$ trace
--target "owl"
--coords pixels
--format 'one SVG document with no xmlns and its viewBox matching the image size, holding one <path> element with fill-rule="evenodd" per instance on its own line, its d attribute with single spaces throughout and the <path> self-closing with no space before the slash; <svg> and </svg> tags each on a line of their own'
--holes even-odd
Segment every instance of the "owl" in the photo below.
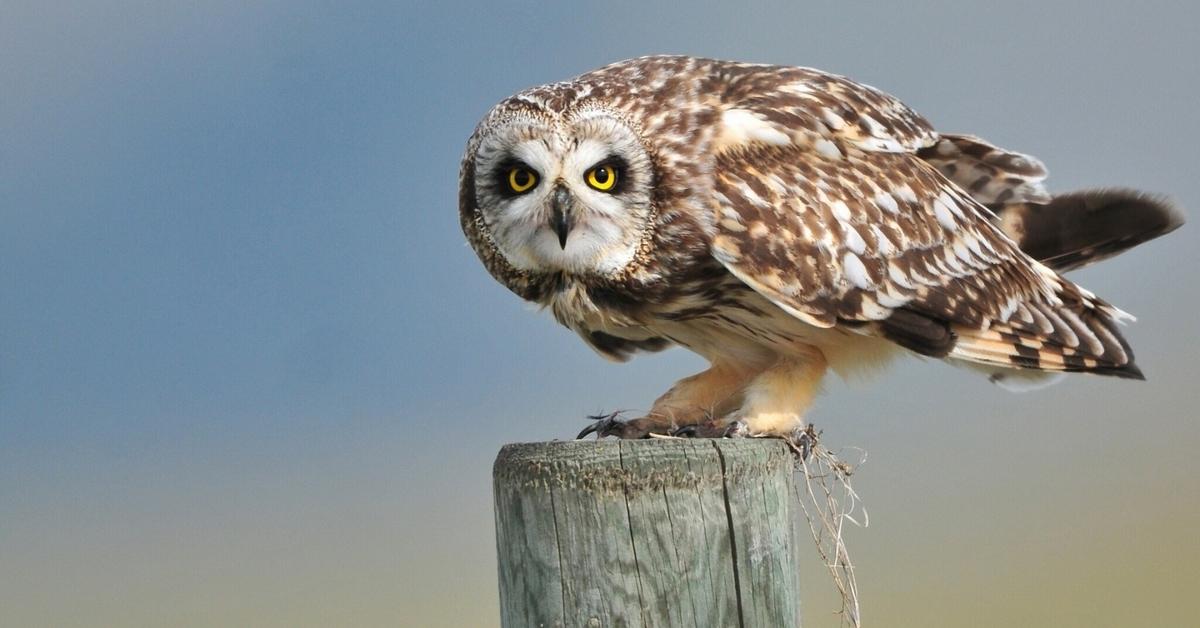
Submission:
<svg viewBox="0 0 1200 628">
<path fill-rule="evenodd" d="M 530 88 L 502 101 L 487 113 L 468 142 L 460 173 L 459 215 L 466 238 L 490 274 L 518 296 L 543 307 L 603 357 L 619 360 L 677 345 L 703 356 L 710 368 L 675 383 L 641 418 L 602 417 L 581 433 L 634 439 L 651 435 L 795 437 L 828 369 L 844 376 L 872 369 L 905 352 L 979 370 L 997 384 L 1019 389 L 1038 386 L 1066 371 L 1143 380 L 1119 325 L 1133 317 L 1060 275 L 1172 230 L 1183 222 L 1177 210 L 1160 198 L 1126 190 L 1098 190 L 1051 196 L 1042 183 L 1047 173 L 1039 161 L 966 134 L 937 133 L 925 119 L 888 94 L 840 76 L 810 69 L 674 56 L 651 56 L 616 63 L 563 82 Z"/>
</svg>

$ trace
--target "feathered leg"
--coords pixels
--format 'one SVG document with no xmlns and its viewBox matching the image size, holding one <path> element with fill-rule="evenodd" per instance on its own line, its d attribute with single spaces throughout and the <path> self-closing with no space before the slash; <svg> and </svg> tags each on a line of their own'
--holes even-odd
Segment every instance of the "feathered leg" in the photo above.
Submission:
<svg viewBox="0 0 1200 628">
<path fill-rule="evenodd" d="M 805 427 L 804 414 L 817 394 L 828 363 L 824 354 L 814 347 L 804 347 L 799 351 L 791 354 L 758 373 L 748 383 L 742 395 L 740 406 L 728 414 L 704 422 L 684 431 L 688 435 L 702 437 L 777 437 L 791 440 L 798 437 Z"/>
<path fill-rule="evenodd" d="M 754 437 L 765 436 L 790 438 L 805 427 L 803 415 L 812 403 L 820 389 L 820 384 L 827 367 L 826 357 L 816 348 L 809 348 L 803 355 L 785 358 L 757 376 L 747 388 L 743 405 L 735 416 L 739 424 L 735 434 Z"/>
</svg>

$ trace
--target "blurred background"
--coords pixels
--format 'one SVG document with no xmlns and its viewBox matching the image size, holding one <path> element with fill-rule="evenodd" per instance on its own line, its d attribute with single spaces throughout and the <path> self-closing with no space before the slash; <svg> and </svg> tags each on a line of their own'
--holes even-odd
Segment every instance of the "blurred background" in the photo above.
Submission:
<svg viewBox="0 0 1200 628">
<path fill-rule="evenodd" d="M 604 2 L 579 3 L 6 2 L 0 8 L 0 599 L 2 626 L 495 626 L 497 614 L 490 466 L 505 442 L 571 437 L 589 412 L 640 407 L 702 363 L 680 350 L 611 365 L 490 279 L 463 240 L 456 215 L 456 176 L 465 140 L 491 104 L 523 87 L 566 78 L 623 57 L 669 52 L 824 68 L 893 92 L 944 130 L 965 131 L 1042 158 L 1052 170 L 1052 190 L 1120 184 L 1169 194 L 1184 208 L 1200 208 L 1196 10 L 1185 3 L 1029 3 L 764 4 Z M 811 416 L 830 443 L 870 452 L 855 478 L 872 524 L 850 534 L 868 626 L 1111 626 L 1192 624 L 1200 610 L 1200 428 L 1197 424 L 1197 224 L 1073 277 L 1140 318 L 1128 331 L 1148 383 L 1081 377 L 1037 393 L 1013 396 L 951 366 L 909 359 L 871 382 L 831 382 Z M 814 555 L 804 590 L 807 627 L 835 626 L 836 599 Z"/>
</svg>

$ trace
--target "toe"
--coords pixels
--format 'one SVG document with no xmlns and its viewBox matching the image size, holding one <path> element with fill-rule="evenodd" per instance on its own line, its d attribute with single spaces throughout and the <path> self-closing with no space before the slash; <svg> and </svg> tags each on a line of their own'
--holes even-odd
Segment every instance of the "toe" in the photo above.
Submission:
<svg viewBox="0 0 1200 628">
<path fill-rule="evenodd" d="M 615 412 L 605 415 L 590 415 L 585 417 L 592 422 L 579 432 L 575 439 L 582 439 L 594 432 L 599 439 L 609 435 L 615 424 L 622 423 L 617 418 L 620 412 Z"/>
<path fill-rule="evenodd" d="M 624 422 L 621 422 L 610 434 L 622 439 L 636 439 L 647 438 L 651 432 L 660 427 L 657 423 L 645 418 L 642 418 Z"/>
<path fill-rule="evenodd" d="M 727 420 L 715 419 L 692 425 L 684 426 L 676 429 L 673 435 L 686 437 L 701 438 L 724 438 L 730 435 L 730 427 L 737 424 Z"/>
<path fill-rule="evenodd" d="M 696 437 L 698 428 L 694 423 L 690 425 L 685 425 L 677 427 L 670 432 L 670 435 L 676 437 Z"/>
<path fill-rule="evenodd" d="M 596 434 L 597 439 L 612 436 L 623 439 L 636 439 L 647 438 L 652 431 L 665 433 L 660 423 L 649 418 L 643 418 L 627 421 L 619 419 L 620 412 L 607 415 L 588 416 L 593 422 L 586 427 L 577 435 L 576 439 L 582 439 L 591 434 Z"/>
</svg>

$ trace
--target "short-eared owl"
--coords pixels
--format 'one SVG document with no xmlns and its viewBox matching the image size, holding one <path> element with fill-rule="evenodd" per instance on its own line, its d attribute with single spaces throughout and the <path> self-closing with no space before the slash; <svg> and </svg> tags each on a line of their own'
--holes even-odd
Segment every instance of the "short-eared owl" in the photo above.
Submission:
<svg viewBox="0 0 1200 628">
<path fill-rule="evenodd" d="M 468 143 L 459 178 L 462 229 L 489 272 L 518 296 L 549 308 L 556 319 L 605 357 L 623 361 L 636 352 L 681 345 L 711 361 L 711 368 L 678 382 L 640 419 L 602 421 L 588 431 L 629 438 L 661 433 L 791 436 L 795 434 L 826 370 L 853 372 L 905 350 L 977 368 L 1005 386 L 1028 386 L 1058 372 L 1086 372 L 1141 380 L 1142 375 L 1116 324 L 1132 317 L 1059 275 L 1172 230 L 1183 220 L 1161 200 L 1130 191 L 1106 190 L 1051 196 L 1042 185 L 1046 170 L 1035 158 L 998 148 L 974 136 L 942 133 L 896 99 L 869 86 L 811 69 L 659 55 L 617 63 L 564 82 L 531 88 L 502 101 L 485 116 Z"/>
</svg>

